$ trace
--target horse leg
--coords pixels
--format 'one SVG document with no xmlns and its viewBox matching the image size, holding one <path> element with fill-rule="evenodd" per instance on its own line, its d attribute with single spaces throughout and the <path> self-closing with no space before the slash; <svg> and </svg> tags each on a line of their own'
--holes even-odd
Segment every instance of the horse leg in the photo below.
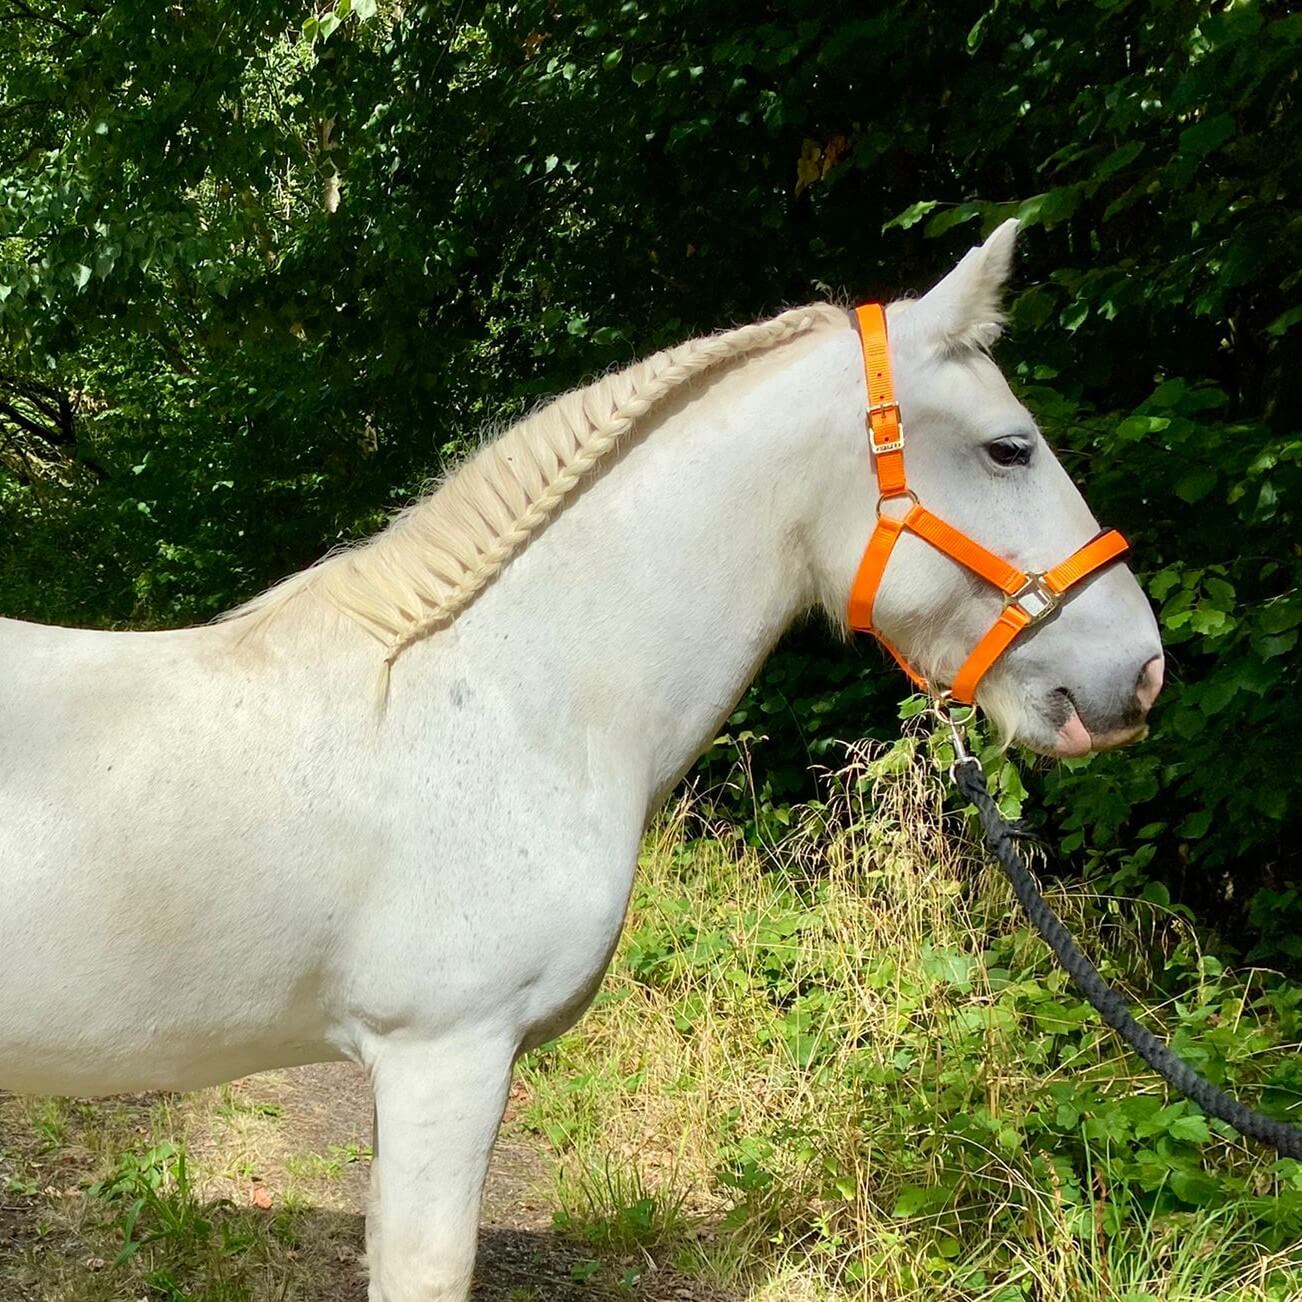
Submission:
<svg viewBox="0 0 1302 1302">
<path fill-rule="evenodd" d="M 370 1302 L 465 1302 L 470 1293 L 483 1182 L 507 1095 L 514 1052 L 478 1037 L 472 1040 L 382 1044 L 370 1066 L 377 1110 L 367 1239 Z"/>
<path fill-rule="evenodd" d="M 371 1150 L 372 1156 L 369 1180 L 368 1204 L 365 1219 L 365 1259 L 371 1281 L 378 1280 L 380 1243 L 379 1228 L 381 1217 L 381 1194 L 378 1157 L 380 1149 L 379 1132 L 379 1110 L 373 1101 Z M 374 1292 L 369 1296 L 374 1299 Z"/>
</svg>

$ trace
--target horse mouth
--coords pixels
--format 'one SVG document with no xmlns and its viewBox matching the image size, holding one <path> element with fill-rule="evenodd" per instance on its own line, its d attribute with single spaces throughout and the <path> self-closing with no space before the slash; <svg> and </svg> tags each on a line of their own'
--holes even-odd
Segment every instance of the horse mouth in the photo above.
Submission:
<svg viewBox="0 0 1302 1302">
<path fill-rule="evenodd" d="M 1140 740 L 1148 733 L 1147 725 L 1142 721 L 1099 732 L 1091 732 L 1084 722 L 1076 702 L 1068 687 L 1058 687 L 1052 694 L 1056 708 L 1052 710 L 1051 725 L 1057 725 L 1052 752 L 1059 758 L 1078 758 L 1093 752 L 1116 749 Z"/>
<path fill-rule="evenodd" d="M 1092 750 L 1097 751 L 1105 751 L 1117 749 L 1143 740 L 1149 732 L 1147 723 L 1141 723 L 1132 727 L 1112 731 L 1100 734 L 1091 734 Z"/>
</svg>

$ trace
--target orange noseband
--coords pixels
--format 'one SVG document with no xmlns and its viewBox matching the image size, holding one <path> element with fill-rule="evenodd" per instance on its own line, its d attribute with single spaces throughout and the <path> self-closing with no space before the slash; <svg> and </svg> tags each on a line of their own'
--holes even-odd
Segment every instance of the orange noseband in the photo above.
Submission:
<svg viewBox="0 0 1302 1302">
<path fill-rule="evenodd" d="M 847 612 L 852 629 L 872 634 L 886 647 L 917 686 L 930 693 L 934 689 L 873 626 L 873 609 L 880 584 L 900 533 L 910 531 L 1002 591 L 1006 600 L 1002 612 L 960 667 L 947 694 L 954 701 L 970 705 L 983 676 L 1020 633 L 1051 615 L 1070 588 L 1129 550 L 1127 541 L 1115 530 L 1106 530 L 1052 569 L 1042 573 L 1024 573 L 928 511 L 907 486 L 904 463 L 904 431 L 893 387 L 884 307 L 873 302 L 855 309 L 862 346 L 867 386 L 869 448 L 878 484 L 877 521 L 854 579 Z M 884 502 L 906 497 L 912 505 L 902 517 L 883 515 Z"/>
</svg>

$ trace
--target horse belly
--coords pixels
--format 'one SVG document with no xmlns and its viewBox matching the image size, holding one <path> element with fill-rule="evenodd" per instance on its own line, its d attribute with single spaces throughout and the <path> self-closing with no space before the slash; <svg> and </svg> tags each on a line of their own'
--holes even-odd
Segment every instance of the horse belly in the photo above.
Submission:
<svg viewBox="0 0 1302 1302">
<path fill-rule="evenodd" d="M 7 993 L 0 1014 L 0 1087 L 20 1092 L 94 1095 L 151 1089 L 192 1089 L 261 1070 L 342 1056 L 327 1040 L 311 973 L 287 974 L 284 964 L 241 965 L 239 970 L 195 962 L 182 953 L 160 947 L 143 962 L 141 950 L 128 943 L 117 962 L 99 953 L 46 943 L 38 960 L 18 966 L 0 960 L 0 978 Z"/>
<path fill-rule="evenodd" d="M 190 1089 L 269 1067 L 341 1056 L 328 1041 L 321 990 L 323 963 L 348 895 L 325 871 L 305 882 L 304 847 L 269 842 L 245 851 L 203 832 L 204 817 L 196 815 L 186 836 L 155 808 L 151 826 L 122 815 L 115 828 L 98 819 L 70 817 L 18 838 L 0 827 L 0 993 L 0 1087 L 27 1092 L 89 1095 L 155 1088 Z"/>
</svg>

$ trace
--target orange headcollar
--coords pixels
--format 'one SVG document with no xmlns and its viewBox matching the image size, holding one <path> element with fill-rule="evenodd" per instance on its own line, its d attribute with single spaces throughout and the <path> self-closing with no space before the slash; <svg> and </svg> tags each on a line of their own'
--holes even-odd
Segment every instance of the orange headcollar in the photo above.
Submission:
<svg viewBox="0 0 1302 1302">
<path fill-rule="evenodd" d="M 946 695 L 956 702 L 971 704 L 983 676 L 1020 633 L 1051 615 L 1068 589 L 1128 551 L 1128 542 L 1115 530 L 1106 530 L 1054 568 L 1042 573 L 1024 573 L 928 511 L 907 486 L 904 463 L 904 431 L 893 387 L 884 307 L 874 302 L 855 309 L 865 365 L 869 446 L 878 484 L 877 520 L 851 589 L 848 611 L 851 628 L 875 635 L 919 688 L 932 694 L 936 689 L 911 667 L 899 651 L 872 626 L 875 597 L 899 534 L 907 529 L 1005 593 L 1006 601 L 1002 612 L 963 663 Z M 883 515 L 883 504 L 904 497 L 912 504 L 902 517 Z"/>
</svg>

